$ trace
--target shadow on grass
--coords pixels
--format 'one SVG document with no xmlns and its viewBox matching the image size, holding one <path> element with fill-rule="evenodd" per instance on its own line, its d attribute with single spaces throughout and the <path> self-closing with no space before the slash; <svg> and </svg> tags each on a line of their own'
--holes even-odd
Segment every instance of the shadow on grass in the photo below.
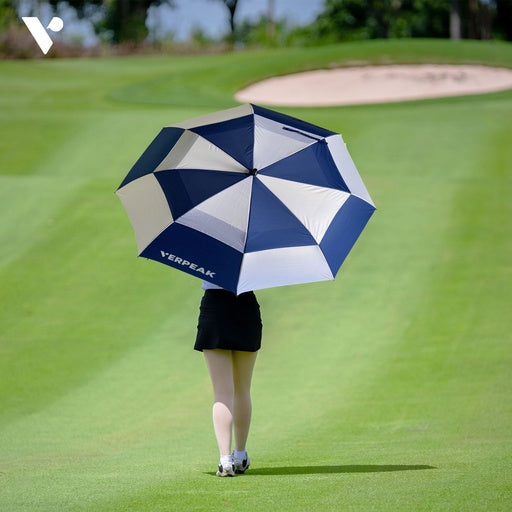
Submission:
<svg viewBox="0 0 512 512">
<path fill-rule="evenodd" d="M 336 473 L 364 473 L 385 472 L 406 471 L 419 470 L 436 469 L 435 467 L 427 465 L 330 465 L 328 466 L 292 466 L 278 467 L 258 468 L 250 469 L 246 474 L 261 475 L 290 475 L 313 474 Z"/>
<path fill-rule="evenodd" d="M 436 467 L 428 465 L 327 465 L 321 466 L 286 466 L 282 467 L 252 468 L 246 473 L 247 476 L 252 475 L 295 475 L 318 474 L 351 473 L 368 473 L 387 472 L 408 471 L 438 469 Z M 214 471 L 207 474 L 215 475 Z"/>
</svg>

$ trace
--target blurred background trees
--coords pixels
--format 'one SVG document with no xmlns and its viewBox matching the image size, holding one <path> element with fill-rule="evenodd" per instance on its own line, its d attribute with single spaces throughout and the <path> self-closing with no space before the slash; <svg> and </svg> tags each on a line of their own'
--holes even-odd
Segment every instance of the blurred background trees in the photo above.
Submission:
<svg viewBox="0 0 512 512">
<path fill-rule="evenodd" d="M 310 40 L 318 42 L 329 42 L 364 39 L 411 37 L 485 39 L 498 38 L 510 40 L 512 27 L 512 0 L 326 0 L 324 9 L 310 28 Z"/>
<path fill-rule="evenodd" d="M 231 47 L 248 46 L 298 46 L 326 44 L 344 41 L 383 38 L 402 38 L 406 37 L 467 39 L 498 39 L 512 41 L 512 0 L 325 0 L 316 18 L 306 25 L 296 26 L 287 19 L 276 19 L 275 12 L 280 0 L 266 0 L 266 8 L 257 19 L 240 19 L 238 15 L 242 3 L 246 9 L 252 0 L 208 0 L 224 5 L 228 30 L 216 39 L 211 37 L 199 27 L 189 35 L 189 41 L 203 47 L 227 44 Z M 182 0 L 0 0 L 0 54 L 8 54 L 16 45 L 18 40 L 25 38 L 25 46 L 34 46 L 20 20 L 22 5 L 25 14 L 38 16 L 42 10 L 50 8 L 57 14 L 63 9 L 74 9 L 77 19 L 88 20 L 98 41 L 108 45 L 128 45 L 134 48 L 157 43 L 159 38 L 149 35 L 148 14 L 150 10 L 166 5 L 172 8 Z M 172 11 L 167 10 L 167 16 L 172 16 Z M 195 0 L 186 0 L 191 5 Z M 27 14 L 27 4 L 30 8 Z"/>
<path fill-rule="evenodd" d="M 146 26 L 146 20 L 148 9 L 152 6 L 157 6 L 163 3 L 172 4 L 172 0 L 66 0 L 67 4 L 76 9 L 78 16 L 82 17 L 86 15 L 88 9 L 95 6 L 103 8 L 104 16 L 101 22 L 96 25 L 97 32 L 106 34 L 111 42 L 115 44 L 129 42 L 136 44 L 143 42 L 148 37 L 148 30 Z M 63 1 L 61 0 L 48 0 L 49 4 L 56 8 Z"/>
<path fill-rule="evenodd" d="M 305 27 L 290 27 L 286 20 L 274 20 L 273 15 L 273 7 L 278 0 L 268 0 L 268 10 L 257 22 L 239 21 L 233 25 L 234 37 L 238 42 L 252 44 L 256 42 L 267 45 L 300 44 L 321 44 L 352 40 L 407 37 L 467 39 L 502 39 L 512 41 L 512 0 L 325 0 L 322 10 L 311 24 Z"/>
</svg>

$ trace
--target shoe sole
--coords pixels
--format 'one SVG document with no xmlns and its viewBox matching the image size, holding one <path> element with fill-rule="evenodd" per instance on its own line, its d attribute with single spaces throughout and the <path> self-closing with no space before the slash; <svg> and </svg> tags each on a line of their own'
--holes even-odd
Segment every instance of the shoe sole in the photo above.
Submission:
<svg viewBox="0 0 512 512">
<path fill-rule="evenodd" d="M 235 474 L 243 474 L 248 470 L 250 466 L 249 465 L 243 469 L 235 469 Z"/>
</svg>

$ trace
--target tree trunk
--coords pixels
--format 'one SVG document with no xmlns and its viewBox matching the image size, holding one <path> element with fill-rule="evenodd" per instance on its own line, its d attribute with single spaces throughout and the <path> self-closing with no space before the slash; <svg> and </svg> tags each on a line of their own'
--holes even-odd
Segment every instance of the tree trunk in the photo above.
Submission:
<svg viewBox="0 0 512 512">
<path fill-rule="evenodd" d="M 235 36 L 235 25 L 234 18 L 237 6 L 238 0 L 225 0 L 225 2 L 228 8 L 230 15 L 230 20 L 231 37 L 233 42 L 234 42 Z"/>
<path fill-rule="evenodd" d="M 450 26 L 450 38 L 453 40 L 461 40 L 461 21 L 460 8 L 460 4 L 459 0 L 451 0 Z"/>
<path fill-rule="evenodd" d="M 267 24 L 267 35 L 271 43 L 275 43 L 276 35 L 276 30 L 274 16 L 275 0 L 268 0 Z"/>
</svg>

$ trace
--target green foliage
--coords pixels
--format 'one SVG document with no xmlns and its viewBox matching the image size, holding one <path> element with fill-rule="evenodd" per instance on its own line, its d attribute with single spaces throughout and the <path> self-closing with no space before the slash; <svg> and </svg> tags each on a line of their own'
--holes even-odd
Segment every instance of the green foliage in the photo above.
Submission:
<svg viewBox="0 0 512 512">
<path fill-rule="evenodd" d="M 326 0 L 324 9 L 310 28 L 310 36 L 314 44 L 320 41 L 327 42 L 382 38 L 413 37 L 444 38 L 450 37 L 450 17 L 454 8 L 454 2 L 447 0 Z M 461 2 L 458 11 L 462 27 L 462 36 L 471 39 L 489 39 L 493 37 L 511 38 L 512 16 L 512 0 L 487 1 L 483 0 L 472 0 L 468 2 Z"/>
<path fill-rule="evenodd" d="M 0 0 L 0 32 L 8 28 L 12 24 L 18 20 L 18 18 L 15 6 L 14 0 Z"/>
<path fill-rule="evenodd" d="M 312 27 L 312 31 L 316 39 L 334 41 L 396 37 L 447 37 L 449 33 L 449 18 L 450 6 L 448 0 L 327 0 L 325 8 Z"/>
<path fill-rule="evenodd" d="M 123 43 L 127 42 L 138 44 L 146 39 L 148 32 L 145 23 L 149 7 L 159 5 L 165 3 L 172 5 L 173 0 L 111 0 L 107 2 L 100 0 L 71 0 L 67 2 L 77 10 L 78 16 L 84 16 L 88 6 L 104 6 L 106 13 L 105 19 L 94 28 L 103 36 L 106 34 L 112 43 Z M 48 0 L 54 6 L 58 6 L 61 0 Z"/>
<path fill-rule="evenodd" d="M 250 46 L 276 47 L 289 45 L 289 37 L 291 30 L 285 20 L 269 20 L 266 15 L 262 15 L 258 20 L 254 21 L 245 20 L 237 25 L 235 32 L 235 38 L 237 42 Z"/>
<path fill-rule="evenodd" d="M 505 40 L 512 41 L 512 0 L 496 0 L 496 13 L 493 21 L 494 23 L 494 27 L 495 35 L 500 38 Z"/>
<path fill-rule="evenodd" d="M 103 27 L 112 34 L 112 42 L 117 43 L 129 42 L 137 44 L 142 42 L 146 39 L 148 32 L 145 22 L 148 8 L 153 5 L 158 5 L 167 1 L 165 0 L 139 0 L 135 1 L 123 0 L 112 0 L 109 4 L 105 21 Z"/>
<path fill-rule="evenodd" d="M 67 5 L 68 4 L 76 10 L 79 16 L 83 15 L 88 6 L 92 5 L 95 6 L 100 6 L 105 4 L 109 4 L 112 2 L 106 2 L 103 0 L 66 0 Z M 61 0 L 48 0 L 49 4 L 55 7 L 57 7 Z"/>
</svg>

